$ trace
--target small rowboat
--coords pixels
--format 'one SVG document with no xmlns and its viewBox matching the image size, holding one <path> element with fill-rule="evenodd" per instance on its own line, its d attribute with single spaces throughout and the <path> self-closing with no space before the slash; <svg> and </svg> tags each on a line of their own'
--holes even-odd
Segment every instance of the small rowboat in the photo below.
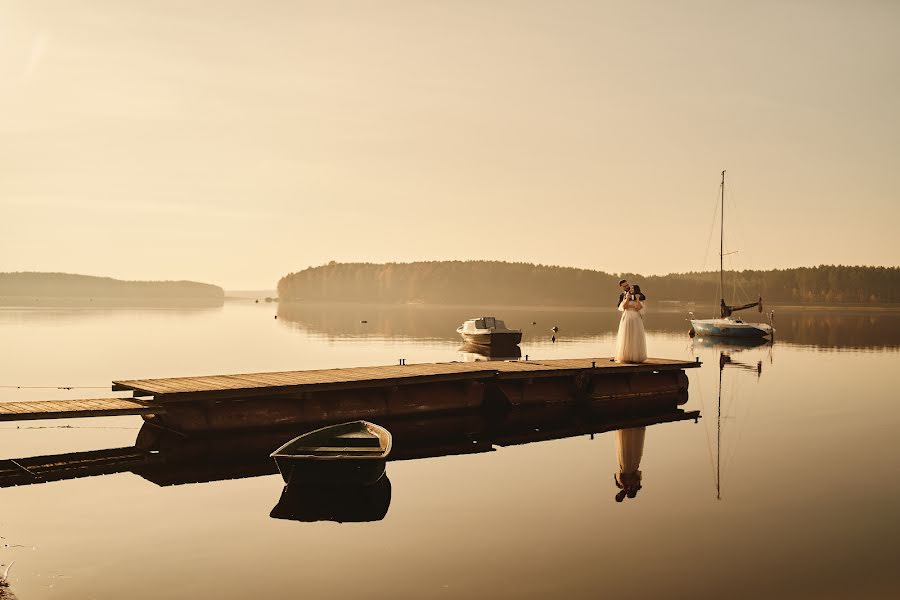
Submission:
<svg viewBox="0 0 900 600">
<path fill-rule="evenodd" d="M 325 427 L 296 437 L 276 450 L 270 455 L 275 461 L 286 484 L 303 485 L 373 485 L 384 475 L 386 458 L 391 451 L 392 439 L 390 432 L 384 428 L 366 421 L 356 421 Z"/>
</svg>

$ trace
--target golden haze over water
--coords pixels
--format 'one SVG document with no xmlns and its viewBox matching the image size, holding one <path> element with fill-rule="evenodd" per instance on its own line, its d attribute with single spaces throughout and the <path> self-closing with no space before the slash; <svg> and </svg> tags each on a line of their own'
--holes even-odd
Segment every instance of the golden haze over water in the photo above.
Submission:
<svg viewBox="0 0 900 600">
<path fill-rule="evenodd" d="M 759 269 L 826 263 L 897 265 L 900 259 L 892 228 L 898 220 L 897 118 L 900 4 L 889 2 L 748 3 L 488 2 L 216 2 L 145 3 L 136 1 L 51 3 L 12 0 L 0 4 L 0 244 L 0 271 L 61 271 L 137 279 L 209 280 L 230 289 L 269 288 L 285 273 L 333 260 L 500 259 L 652 274 L 701 268 L 721 169 L 729 169 L 729 247 L 740 250 L 739 265 Z"/>
</svg>

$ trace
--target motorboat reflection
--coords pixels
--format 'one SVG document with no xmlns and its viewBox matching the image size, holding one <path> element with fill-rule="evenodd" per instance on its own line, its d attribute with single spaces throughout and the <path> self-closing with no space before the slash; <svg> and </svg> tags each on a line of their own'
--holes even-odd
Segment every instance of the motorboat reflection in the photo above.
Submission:
<svg viewBox="0 0 900 600">
<path fill-rule="evenodd" d="M 315 486 L 291 484 L 284 487 L 278 502 L 269 514 L 271 518 L 305 522 L 330 521 L 339 523 L 354 522 L 372 522 L 384 519 L 389 509 L 391 500 L 391 483 L 386 473 L 374 485 L 364 486 Z"/>
<path fill-rule="evenodd" d="M 487 346 L 466 343 L 459 350 L 463 362 L 491 361 L 514 360 L 518 360 L 522 355 L 521 349 L 517 344 L 511 347 L 497 346 Z"/>
</svg>

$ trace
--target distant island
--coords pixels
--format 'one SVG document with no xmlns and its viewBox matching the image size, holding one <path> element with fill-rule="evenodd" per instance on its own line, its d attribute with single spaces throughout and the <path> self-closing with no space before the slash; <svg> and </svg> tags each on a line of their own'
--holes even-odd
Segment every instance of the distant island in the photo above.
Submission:
<svg viewBox="0 0 900 600">
<path fill-rule="evenodd" d="M 282 277 L 278 283 L 278 297 L 283 301 L 460 304 L 523 306 L 593 306 L 615 304 L 618 281 L 622 278 L 641 284 L 651 301 L 717 303 L 719 272 L 692 272 L 653 276 L 625 273 L 614 274 L 588 269 L 495 261 L 444 261 L 378 264 L 368 263 L 332 263 L 309 268 Z M 861 304 L 868 305 L 900 303 L 900 267 L 832 266 L 820 266 L 760 271 L 752 270 L 726 273 L 725 296 L 731 301 L 753 300 L 760 294 L 768 303 L 795 304 Z"/>
<path fill-rule="evenodd" d="M 7 303 L 23 300 L 69 299 L 88 300 L 113 300 L 131 303 L 148 301 L 154 303 L 184 301 L 197 301 L 221 303 L 224 298 L 224 292 L 221 287 L 209 284 L 189 281 L 126 281 L 112 278 L 60 273 L 26 272 L 0 273 L 0 301 Z"/>
</svg>

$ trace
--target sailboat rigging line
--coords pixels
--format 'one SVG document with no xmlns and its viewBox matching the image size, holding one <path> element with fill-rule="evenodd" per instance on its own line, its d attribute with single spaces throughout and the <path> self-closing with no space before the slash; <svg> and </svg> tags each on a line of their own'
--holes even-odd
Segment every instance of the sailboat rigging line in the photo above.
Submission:
<svg viewBox="0 0 900 600">
<path fill-rule="evenodd" d="M 718 191 L 717 191 L 714 204 L 714 209 L 711 223 L 710 223 L 708 239 L 705 249 L 704 260 L 695 283 L 694 297 L 696 297 L 699 289 L 703 282 L 703 274 L 707 268 L 709 252 L 710 250 L 712 237 L 715 226 L 716 218 L 718 216 L 719 204 Z"/>
<path fill-rule="evenodd" d="M 734 195 L 734 186 L 729 186 L 725 196 L 725 201 L 730 212 L 735 217 L 729 221 L 734 224 L 729 230 L 735 242 L 735 246 L 741 249 L 748 258 L 744 263 L 751 266 L 755 263 L 753 261 L 752 244 L 747 244 L 741 225 L 744 222 Z M 730 269 L 734 274 L 733 298 L 741 303 L 752 301 L 759 297 L 759 294 L 750 295 L 737 275 L 737 269 L 733 262 L 729 261 Z M 742 294 L 737 295 L 738 288 Z M 737 253 L 736 250 L 728 254 Z"/>
<path fill-rule="evenodd" d="M 733 288 L 733 293 L 732 298 L 736 301 L 743 303 L 756 300 L 759 296 L 758 294 L 755 296 L 749 294 L 738 275 L 738 270 L 731 260 L 729 259 L 729 269 L 732 274 Z M 740 295 L 736 292 L 740 289 Z"/>
<path fill-rule="evenodd" d="M 86 389 L 101 389 L 108 390 L 110 386 L 57 386 L 25 385 L 0 385 L 0 388 L 5 389 L 48 389 L 63 390 Z"/>
<path fill-rule="evenodd" d="M 729 205 L 729 209 L 735 216 L 734 221 L 739 226 L 733 229 L 736 233 L 735 237 L 738 247 L 743 248 L 747 257 L 747 263 L 751 268 L 755 263 L 751 244 L 746 243 L 745 231 L 741 226 L 744 222 L 743 215 L 734 196 L 734 186 L 730 186 L 726 199 Z"/>
<path fill-rule="evenodd" d="M 711 247 L 711 242 L 716 220 L 719 210 L 719 203 L 718 192 L 715 199 L 714 209 L 709 229 L 709 233 L 704 256 L 704 261 L 701 270 L 701 272 L 707 268 L 709 252 Z"/>
</svg>

